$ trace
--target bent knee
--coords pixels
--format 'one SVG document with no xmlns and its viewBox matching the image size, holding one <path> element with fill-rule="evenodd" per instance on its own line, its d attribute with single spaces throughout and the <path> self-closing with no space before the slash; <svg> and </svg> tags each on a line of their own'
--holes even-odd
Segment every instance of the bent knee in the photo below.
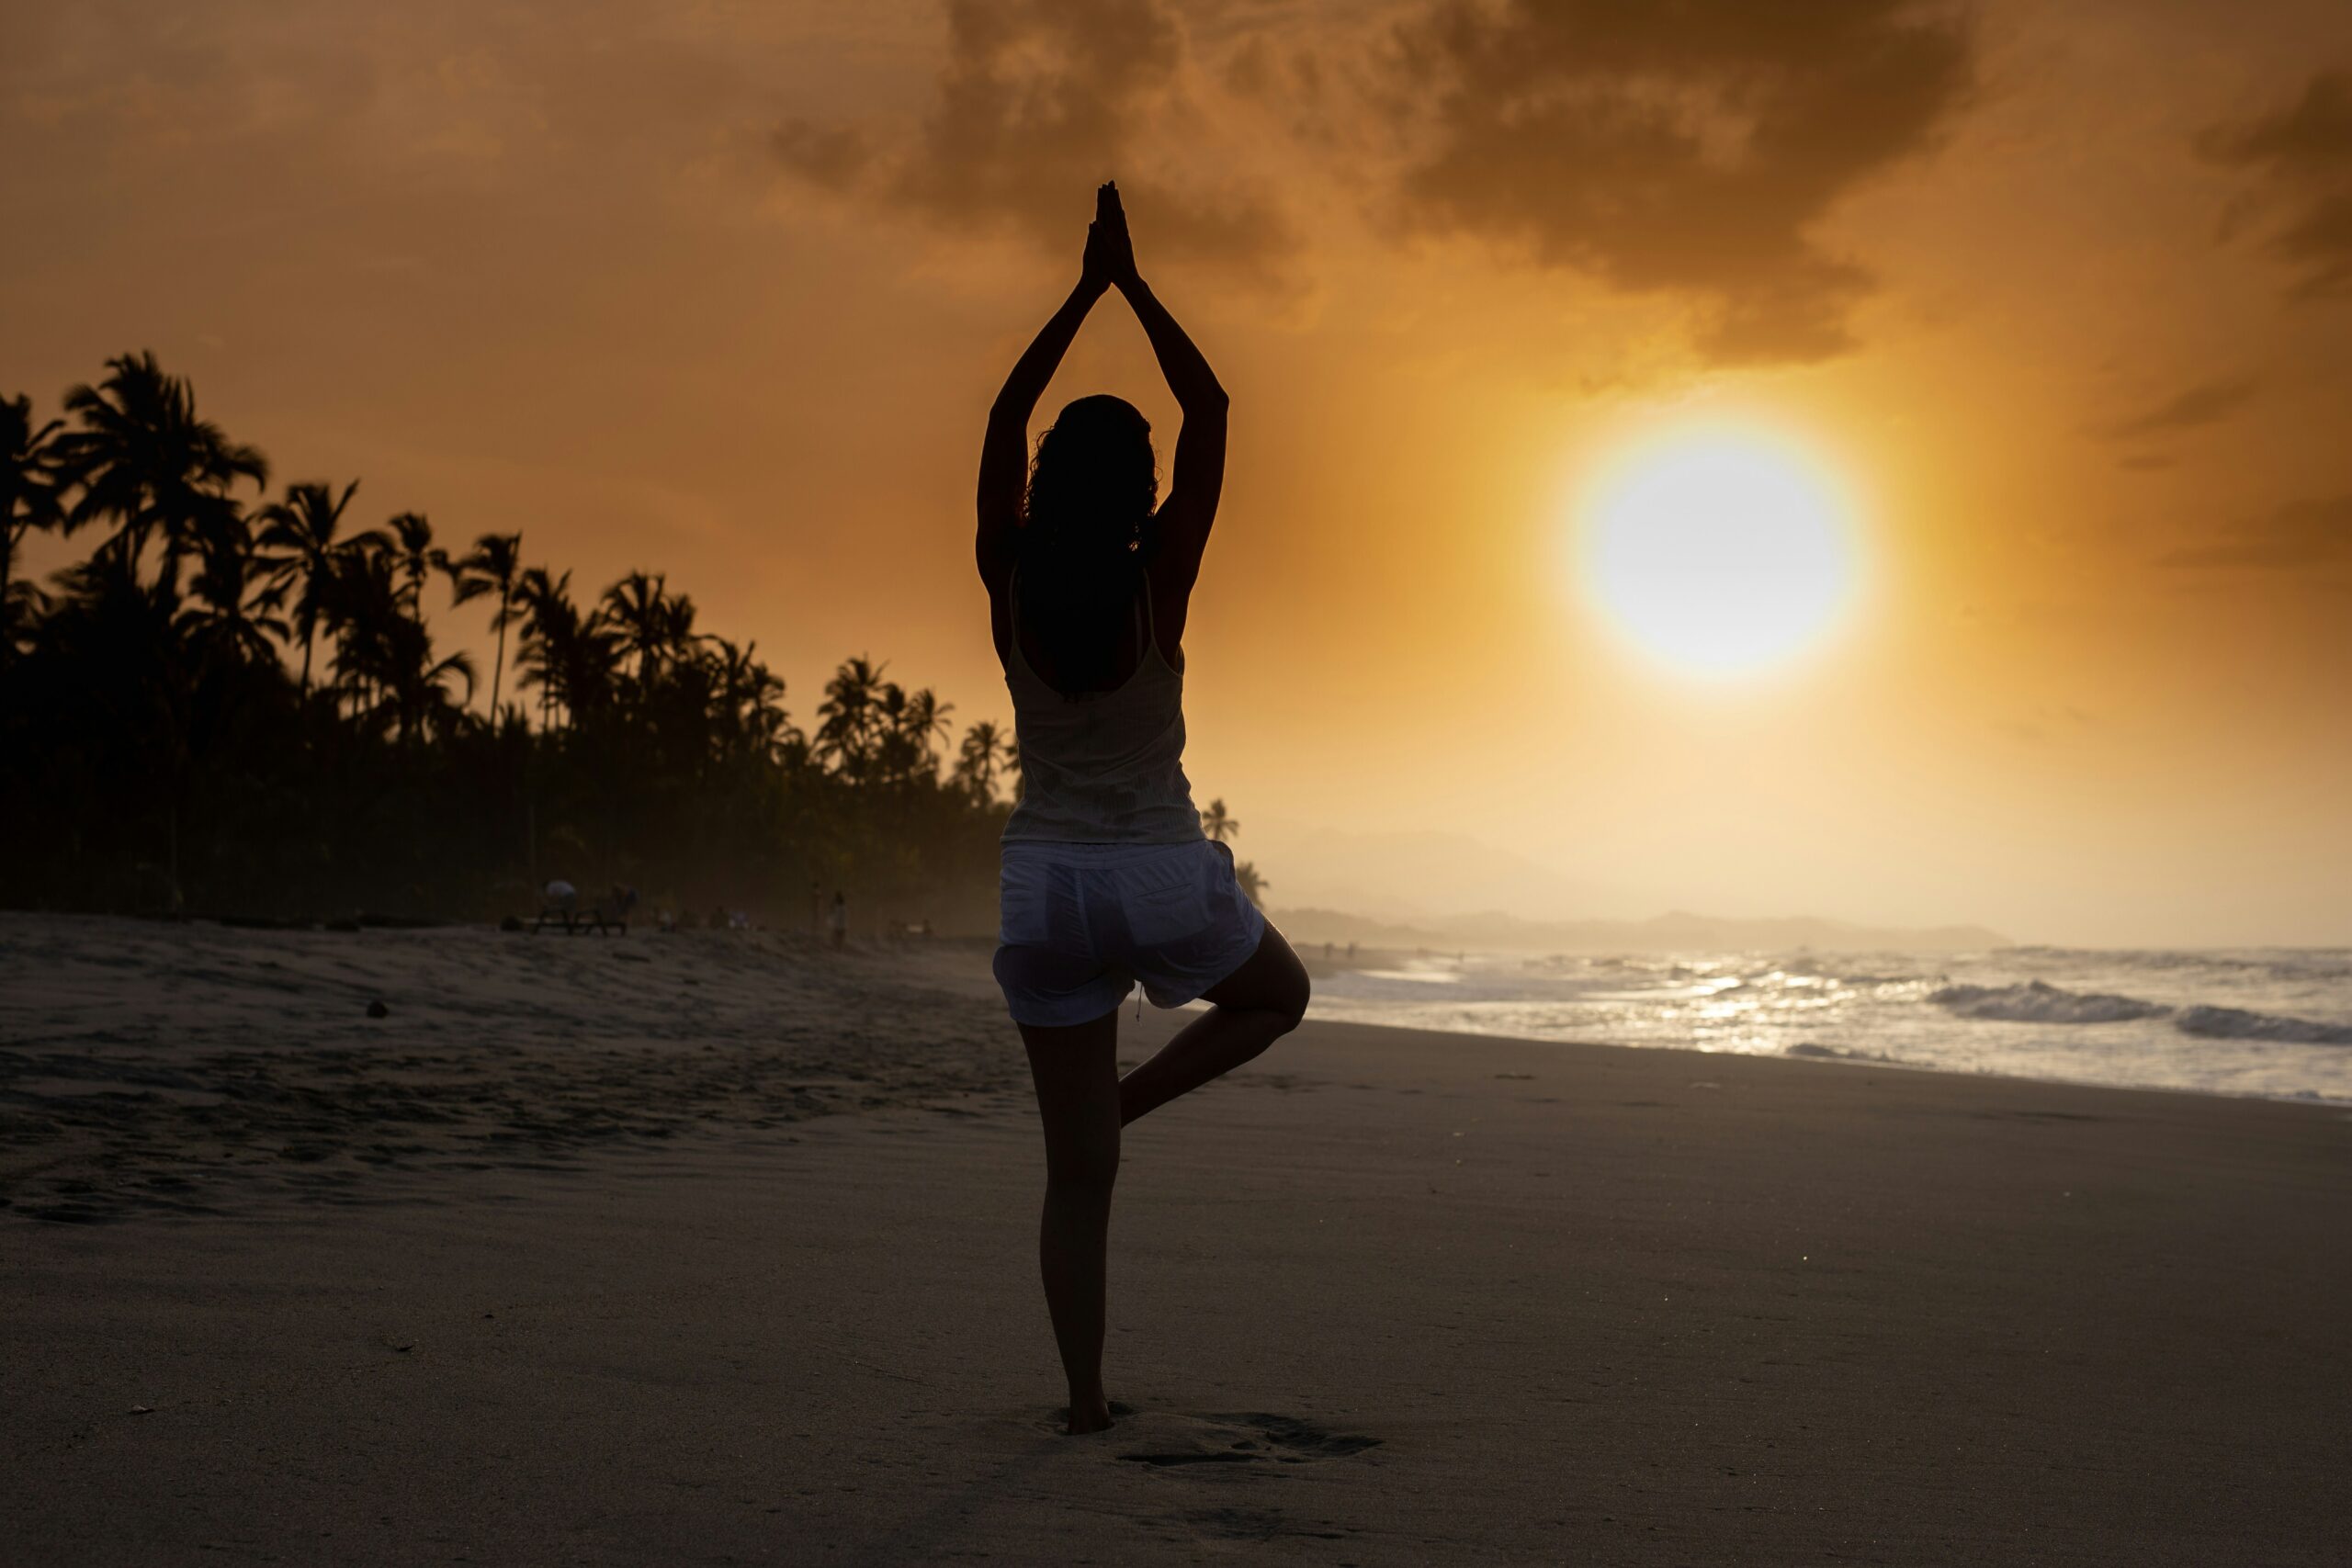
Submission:
<svg viewBox="0 0 2352 1568">
<path fill-rule="evenodd" d="M 1285 1034 L 1295 1030 L 1303 1021 L 1311 996 L 1311 983 L 1302 965 L 1295 973 L 1272 1002 L 1270 1010 L 1275 1013 L 1281 1023 L 1281 1032 Z"/>
</svg>

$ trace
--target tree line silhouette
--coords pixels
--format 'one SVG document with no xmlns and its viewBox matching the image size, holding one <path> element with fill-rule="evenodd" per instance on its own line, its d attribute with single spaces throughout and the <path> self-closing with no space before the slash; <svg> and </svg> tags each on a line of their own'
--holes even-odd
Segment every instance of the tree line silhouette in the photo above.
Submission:
<svg viewBox="0 0 2352 1568">
<path fill-rule="evenodd" d="M 190 387 L 145 353 L 109 359 L 103 380 L 67 392 L 62 418 L 37 423 L 29 396 L 0 401 L 0 905 L 307 918 L 349 915 L 482 917 L 526 910 L 546 879 L 626 884 L 689 916 L 723 906 L 787 924 L 808 919 L 813 896 L 845 887 L 871 919 L 926 919 L 979 929 L 992 923 L 996 849 L 1017 766 L 1010 737 L 987 721 L 968 726 L 949 755 L 951 705 L 898 683 L 866 656 L 845 660 L 826 685 L 812 735 L 791 721 L 782 682 L 744 645 L 700 630 L 692 598 L 638 570 L 590 598 L 553 567 L 527 563 L 521 533 L 489 533 L 452 551 L 416 512 L 363 529 L 351 517 L 358 483 L 292 482 L 269 500 L 267 460 L 198 415 Z M 494 644 L 485 694 L 471 655 L 437 649 L 424 614 L 430 593 L 483 613 Z M 90 532 L 96 547 L 43 588 L 17 573 L 27 536 Z"/>
</svg>

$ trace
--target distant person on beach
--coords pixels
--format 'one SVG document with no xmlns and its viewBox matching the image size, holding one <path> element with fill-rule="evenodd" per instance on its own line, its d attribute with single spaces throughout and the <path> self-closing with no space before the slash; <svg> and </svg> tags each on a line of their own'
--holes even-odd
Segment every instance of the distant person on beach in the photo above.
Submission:
<svg viewBox="0 0 2352 1568">
<path fill-rule="evenodd" d="M 1116 187 L 1100 188 L 1077 286 L 1018 360 L 989 415 L 978 479 L 977 556 L 1015 716 L 1023 791 L 1002 836 L 998 979 L 1028 1053 L 1046 1143 L 1047 1183 L 1040 1233 L 1042 1279 L 1069 1389 L 1069 1431 L 1095 1432 L 1112 1424 L 1102 1382 L 1107 1223 L 1124 1124 L 1252 1059 L 1299 1022 L 1310 992 L 1304 965 L 1238 886 L 1229 849 L 1204 837 L 1183 770 L 1182 631 L 1222 487 L 1228 401 L 1206 361 L 1139 276 Z M 1115 288 L 1135 311 L 1183 416 L 1165 501 L 1148 422 L 1131 403 L 1102 394 L 1069 402 L 1029 454 L 1025 434 L 1035 408 L 1092 305 Z M 1123 1079 L 1115 1063 L 1117 1011 L 1136 984 L 1161 1009 L 1204 998 L 1214 1005 Z"/>
<path fill-rule="evenodd" d="M 837 951 L 845 946 L 848 931 L 848 916 L 844 892 L 836 890 L 828 915 L 828 924 L 831 935 L 831 944 Z"/>
</svg>

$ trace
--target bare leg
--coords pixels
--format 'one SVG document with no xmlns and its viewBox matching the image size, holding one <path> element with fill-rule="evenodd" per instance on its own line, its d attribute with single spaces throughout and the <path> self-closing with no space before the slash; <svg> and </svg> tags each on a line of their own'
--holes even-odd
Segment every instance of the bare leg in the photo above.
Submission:
<svg viewBox="0 0 2352 1568">
<path fill-rule="evenodd" d="M 1039 1252 L 1043 1283 L 1069 1390 L 1069 1432 L 1097 1432 L 1112 1425 L 1101 1373 L 1105 1322 L 1105 1259 L 1109 1210 L 1120 1154 L 1120 1093 L 1116 1067 L 1116 1010 L 1099 1019 L 1075 1027 L 1019 1026 L 1030 1060 L 1046 1143 L 1047 1186 L 1040 1225 Z"/>
<path fill-rule="evenodd" d="M 1235 973 L 1204 994 L 1215 1006 L 1175 1035 L 1159 1052 L 1128 1074 L 1118 1085 L 1119 1114 L 1123 1125 L 1258 1056 L 1277 1038 L 1295 1028 L 1306 1006 L 1310 990 L 1307 974 L 1284 938 L 1270 923 L 1255 953 Z"/>
</svg>

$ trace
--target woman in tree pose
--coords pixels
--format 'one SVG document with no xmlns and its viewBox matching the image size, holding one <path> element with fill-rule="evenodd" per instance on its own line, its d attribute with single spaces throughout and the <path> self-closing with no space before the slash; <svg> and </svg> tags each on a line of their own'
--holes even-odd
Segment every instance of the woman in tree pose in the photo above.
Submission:
<svg viewBox="0 0 2352 1568">
<path fill-rule="evenodd" d="M 1101 1431 L 1112 1419 L 1102 1380 L 1107 1224 L 1123 1125 L 1254 1057 L 1298 1023 L 1308 999 L 1308 976 L 1289 945 L 1239 890 L 1229 850 L 1204 838 L 1183 770 L 1182 630 L 1222 487 L 1228 400 L 1206 361 L 1140 277 L 1115 186 L 1101 187 L 1077 286 L 1018 360 L 989 413 L 978 477 L 977 556 L 1016 720 L 1023 792 L 1003 835 L 998 979 L 1028 1052 L 1046 1143 L 1047 1183 L 1039 1238 L 1042 1278 L 1069 1390 L 1069 1431 Z M 1148 423 L 1134 406 L 1111 395 L 1084 397 L 1064 407 L 1029 460 L 1025 432 L 1035 408 L 1091 306 L 1114 288 L 1135 310 L 1183 415 L 1169 493 L 1161 502 Z M 1117 1010 L 1136 983 L 1162 1009 L 1204 998 L 1215 1005 L 1122 1079 L 1115 1060 Z"/>
</svg>

